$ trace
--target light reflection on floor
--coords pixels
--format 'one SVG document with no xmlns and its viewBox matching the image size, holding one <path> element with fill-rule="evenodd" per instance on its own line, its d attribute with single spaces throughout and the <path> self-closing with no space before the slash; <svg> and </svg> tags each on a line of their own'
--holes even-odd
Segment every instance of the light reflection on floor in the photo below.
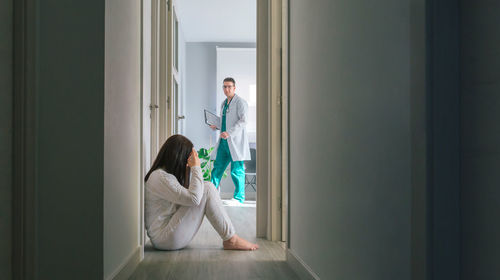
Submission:
<svg viewBox="0 0 500 280">
<path fill-rule="evenodd" d="M 243 203 L 235 204 L 228 204 L 230 205 L 224 204 L 225 207 L 250 207 L 255 208 L 256 206 L 256 201 L 244 201 Z M 221 201 L 230 201 L 225 199 L 224 199 Z"/>
</svg>

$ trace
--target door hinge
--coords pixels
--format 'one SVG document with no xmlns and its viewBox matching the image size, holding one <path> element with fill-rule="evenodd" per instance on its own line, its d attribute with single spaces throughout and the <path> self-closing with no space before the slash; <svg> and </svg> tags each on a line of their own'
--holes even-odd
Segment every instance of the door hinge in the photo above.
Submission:
<svg viewBox="0 0 500 280">
<path fill-rule="evenodd" d="M 282 210 L 282 197 L 279 197 L 279 210 Z"/>
<path fill-rule="evenodd" d="M 150 119 L 152 119 L 153 111 L 155 109 L 159 108 L 159 106 L 155 104 L 151 104 L 149 105 L 150 113 Z"/>
<path fill-rule="evenodd" d="M 170 5 L 171 3 L 170 2 L 172 1 L 168 0 L 167 1 L 167 7 L 169 12 L 170 10 Z"/>
</svg>

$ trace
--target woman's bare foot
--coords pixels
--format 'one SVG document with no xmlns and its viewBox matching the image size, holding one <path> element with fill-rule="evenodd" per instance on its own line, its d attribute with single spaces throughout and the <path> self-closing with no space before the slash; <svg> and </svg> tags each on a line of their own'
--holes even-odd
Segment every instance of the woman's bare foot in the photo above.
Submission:
<svg viewBox="0 0 500 280">
<path fill-rule="evenodd" d="M 235 234 L 229 240 L 223 241 L 223 244 L 224 250 L 255 250 L 259 248 L 260 247 L 256 244 L 251 243 L 242 238 Z"/>
</svg>

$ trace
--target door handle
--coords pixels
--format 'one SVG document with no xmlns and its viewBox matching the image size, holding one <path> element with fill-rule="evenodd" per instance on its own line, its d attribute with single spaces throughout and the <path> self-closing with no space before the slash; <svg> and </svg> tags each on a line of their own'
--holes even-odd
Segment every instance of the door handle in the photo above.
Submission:
<svg viewBox="0 0 500 280">
<path fill-rule="evenodd" d="M 177 116 L 177 118 L 176 116 L 177 120 L 185 119 L 185 117 L 183 114 L 182 116 Z"/>
<path fill-rule="evenodd" d="M 160 107 L 159 106 L 155 104 L 153 106 L 153 104 L 149 106 L 150 110 L 156 109 Z"/>
</svg>

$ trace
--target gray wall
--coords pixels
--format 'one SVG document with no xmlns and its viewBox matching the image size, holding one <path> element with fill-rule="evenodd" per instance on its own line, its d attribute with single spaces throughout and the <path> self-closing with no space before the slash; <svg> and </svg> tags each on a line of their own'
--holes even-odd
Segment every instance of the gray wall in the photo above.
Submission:
<svg viewBox="0 0 500 280">
<path fill-rule="evenodd" d="M 140 3 L 136 1 L 93 1 L 60 6 L 53 1 L 37 2 L 35 55 L 34 59 L 36 82 L 33 91 L 36 96 L 35 118 L 36 200 L 35 234 L 36 238 L 35 273 L 38 279 L 101 279 L 113 272 L 124 263 L 139 243 L 140 115 Z"/>
<path fill-rule="evenodd" d="M 140 120 L 140 3 L 136 1 L 118 2 L 88 1 L 84 4 L 74 3 L 64 6 L 49 2 L 39 3 L 37 62 L 38 85 L 35 91 L 37 95 L 37 229 L 37 274 L 40 279 L 101 279 L 115 271 L 139 245 L 139 204 L 140 160 L 139 156 Z"/>
<path fill-rule="evenodd" d="M 212 90 L 215 88 L 216 70 L 215 66 L 216 62 L 216 58 L 215 47 L 210 44 L 200 43 L 188 43 L 186 45 L 186 73 L 185 80 L 186 116 L 185 122 L 186 124 L 185 136 L 189 138 L 194 144 L 197 149 L 204 147 L 209 147 L 210 143 L 210 137 L 212 137 L 212 145 L 216 135 L 204 124 L 203 108 L 215 111 L 216 106 L 215 95 Z"/>
<path fill-rule="evenodd" d="M 383 5 L 367 0 L 343 1 L 318 0 L 309 2 L 292 0 L 290 4 L 290 235 L 290 249 L 300 258 L 322 279 L 410 279 L 410 147 L 410 78 L 409 1 L 384 1 Z"/>
<path fill-rule="evenodd" d="M 141 133 L 140 126 L 141 116 L 140 54 L 141 2 L 132 0 L 125 1 L 119 0 L 106 0 L 105 41 L 105 103 L 104 126 L 104 253 L 104 278 L 106 279 L 120 268 L 127 261 L 129 257 L 139 247 L 140 199 L 140 139 Z"/>
<path fill-rule="evenodd" d="M 12 41 L 13 21 L 13 1 L 9 0 L 2 0 L 0 3 L 0 179 L 0 262 L 0 279 L 11 279 L 11 247 L 12 241 L 11 229 L 12 221 L 11 216 L 12 196 L 11 192 L 12 180 L 12 100 L 13 96 L 12 71 L 13 63 L 12 59 L 13 55 Z"/>
<path fill-rule="evenodd" d="M 500 257 L 500 225 L 497 220 L 500 215 L 500 124 L 500 94 L 500 35 L 499 31 L 500 21 L 500 1 L 460 1 L 461 15 L 461 31 L 460 35 L 461 51 L 460 61 L 461 65 L 461 213 L 462 244 L 461 253 L 461 279 L 498 279 L 500 272 L 498 261 Z"/>
<path fill-rule="evenodd" d="M 428 259 L 427 261 L 428 248 L 427 244 L 428 238 L 428 218 L 429 214 L 427 210 L 428 201 L 428 176 L 429 170 L 426 163 L 429 161 L 427 139 L 427 97 L 426 72 L 427 68 L 426 59 L 427 52 L 426 47 L 427 26 L 426 13 L 427 9 L 425 0 L 411 0 L 410 19 L 410 39 L 411 43 L 410 54 L 410 86 L 411 106 L 410 113 L 412 136 L 411 178 L 412 190 L 412 213 L 411 222 L 412 226 L 411 243 L 411 271 L 412 279 L 426 279 L 428 272 Z"/>
<path fill-rule="evenodd" d="M 104 114 L 104 87 L 105 1 L 73 2 L 69 5 L 62 5 L 57 1 L 36 2 L 38 6 L 36 58 L 37 80 L 35 91 L 37 97 L 36 112 L 36 165 L 37 169 L 36 186 L 36 200 L 37 274 L 39 279 L 101 279 L 103 275 L 103 202 Z"/>
<path fill-rule="evenodd" d="M 454 0 L 426 1 L 428 13 L 427 33 L 427 63 L 428 115 L 431 120 L 427 125 L 429 150 L 428 167 L 429 172 L 427 178 L 429 194 L 428 207 L 428 213 L 432 213 L 429 222 L 429 227 L 432 231 L 431 238 L 429 243 L 432 248 L 429 253 L 428 261 L 433 262 L 428 266 L 433 279 L 458 279 L 460 267 L 460 180 L 460 166 L 459 162 L 460 154 L 460 128 L 459 117 L 460 113 L 459 62 L 459 15 L 458 2 Z"/>
</svg>

